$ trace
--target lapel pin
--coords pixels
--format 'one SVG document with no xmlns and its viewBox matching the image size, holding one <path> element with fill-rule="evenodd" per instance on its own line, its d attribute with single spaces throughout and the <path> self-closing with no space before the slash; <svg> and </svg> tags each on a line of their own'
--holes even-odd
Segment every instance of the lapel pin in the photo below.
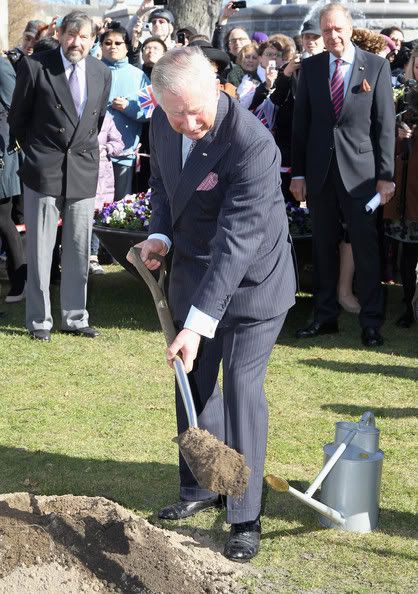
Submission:
<svg viewBox="0 0 418 594">
<path fill-rule="evenodd" d="M 362 71 L 365 69 L 364 66 L 359 66 L 359 70 Z"/>
<path fill-rule="evenodd" d="M 206 154 L 205 152 L 201 154 L 205 157 L 207 156 L 207 153 Z"/>
</svg>

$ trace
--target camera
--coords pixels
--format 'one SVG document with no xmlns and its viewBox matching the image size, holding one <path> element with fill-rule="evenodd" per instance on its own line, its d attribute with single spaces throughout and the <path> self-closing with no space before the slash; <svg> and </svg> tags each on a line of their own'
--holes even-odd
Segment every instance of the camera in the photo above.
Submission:
<svg viewBox="0 0 418 594">
<path fill-rule="evenodd" d="M 23 52 L 18 48 L 13 48 L 6 52 L 5 53 L 10 62 L 13 66 L 15 66 L 23 56 Z"/>
<path fill-rule="evenodd" d="M 185 45 L 186 40 L 186 36 L 184 32 L 181 32 L 177 33 L 177 40 L 179 44 Z"/>
<path fill-rule="evenodd" d="M 245 0 L 240 0 L 232 2 L 232 8 L 237 9 L 242 9 L 247 7 L 247 4 Z"/>
</svg>

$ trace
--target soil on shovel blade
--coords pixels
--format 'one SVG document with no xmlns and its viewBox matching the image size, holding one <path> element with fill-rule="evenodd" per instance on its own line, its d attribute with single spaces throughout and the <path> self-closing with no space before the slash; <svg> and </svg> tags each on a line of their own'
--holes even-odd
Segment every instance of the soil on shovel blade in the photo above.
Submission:
<svg viewBox="0 0 418 594">
<path fill-rule="evenodd" d="M 200 486 L 219 494 L 232 496 L 237 498 L 242 497 L 247 487 L 250 474 L 250 469 L 246 466 L 244 456 L 224 444 L 206 430 L 194 428 L 189 428 L 173 440 L 178 444 L 182 454 Z"/>
<path fill-rule="evenodd" d="M 245 589 L 237 581 L 252 570 L 248 567 L 231 563 L 219 553 L 209 549 L 189 536 L 156 527 L 117 504 L 100 497 L 76 497 L 71 495 L 46 497 L 22 493 L 0 495 L 0 594 L 89 594 L 98 593 L 107 594 L 118 592 L 129 594 L 143 593 L 148 594 L 241 594 Z"/>
</svg>

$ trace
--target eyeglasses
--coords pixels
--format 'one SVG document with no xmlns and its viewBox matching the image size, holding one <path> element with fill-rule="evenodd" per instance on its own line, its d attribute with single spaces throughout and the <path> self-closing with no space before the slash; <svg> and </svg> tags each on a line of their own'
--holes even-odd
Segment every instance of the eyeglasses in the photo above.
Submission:
<svg viewBox="0 0 418 594">
<path fill-rule="evenodd" d="M 267 58 L 276 59 L 276 58 L 280 58 L 282 57 L 282 53 L 280 52 L 264 52 L 262 55 Z"/>
<path fill-rule="evenodd" d="M 244 38 L 240 37 L 242 38 L 230 38 L 228 42 L 229 43 L 231 44 L 239 42 L 243 42 L 248 41 L 248 38 Z"/>
<path fill-rule="evenodd" d="M 119 46 L 125 43 L 124 41 L 106 41 L 105 40 L 104 45 L 109 47 L 113 45 L 118 46 Z"/>
</svg>

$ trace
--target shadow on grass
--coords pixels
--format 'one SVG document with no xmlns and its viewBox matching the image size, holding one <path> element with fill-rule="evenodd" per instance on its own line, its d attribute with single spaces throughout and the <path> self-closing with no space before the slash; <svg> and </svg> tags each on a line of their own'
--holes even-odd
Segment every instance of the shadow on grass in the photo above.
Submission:
<svg viewBox="0 0 418 594">
<path fill-rule="evenodd" d="M 87 308 L 91 325 L 101 329 L 122 328 L 152 332 L 160 332 L 160 327 L 152 298 L 148 289 L 142 279 L 136 279 L 126 271 L 112 266 L 105 275 L 94 276 L 89 279 Z M 0 334 L 25 334 L 25 302 L 4 308 L 5 315 L 0 318 Z M 52 312 L 54 323 L 53 331 L 59 331 L 61 324 L 59 287 L 51 286 L 51 298 Z"/>
<path fill-rule="evenodd" d="M 397 418 L 416 417 L 418 414 L 418 408 L 410 407 L 401 408 L 399 407 L 373 407 L 373 411 L 376 417 L 383 418 Z M 370 409 L 370 405 L 355 405 L 339 403 L 331 403 L 327 404 L 321 405 L 321 409 L 326 410 L 330 410 L 339 414 L 350 415 L 354 417 L 360 417 L 366 410 Z"/>
<path fill-rule="evenodd" d="M 312 359 L 300 359 L 298 362 L 305 365 L 318 368 L 345 373 L 356 374 L 367 374 L 380 375 L 405 379 L 410 379 L 414 381 L 418 381 L 418 367 L 415 367 L 403 365 L 388 365 L 376 364 L 343 362 L 339 361 L 325 360 L 321 358 L 316 358 Z"/>
<path fill-rule="evenodd" d="M 23 449 L 0 446 L 0 491 L 4 493 L 20 491 L 29 491 L 35 494 L 52 495 L 60 495 L 67 494 L 105 497 L 131 509 L 135 509 L 142 515 L 153 514 L 169 501 L 178 499 L 178 470 L 176 465 L 156 462 L 130 462 L 74 457 L 42 451 L 33 452 Z"/>
<path fill-rule="evenodd" d="M 293 534 L 300 534 L 319 531 L 325 529 L 319 523 L 319 514 L 314 510 L 288 493 L 278 493 L 271 489 L 265 490 L 263 515 L 270 517 L 278 517 L 282 520 L 292 523 L 298 522 L 303 525 L 276 531 L 272 531 L 264 533 L 264 538 L 271 538 Z M 377 532 L 399 537 L 406 538 L 416 539 L 416 532 L 415 528 L 416 522 L 415 514 L 397 510 L 381 508 L 380 511 Z M 289 481 L 290 486 L 304 493 L 310 484 L 304 481 Z M 318 491 L 313 498 L 320 501 L 320 495 Z"/>
<path fill-rule="evenodd" d="M 313 302 L 312 295 L 305 293 L 298 294 L 296 298 L 296 305 L 290 309 L 282 331 L 276 344 L 301 349 L 307 349 L 316 348 L 341 350 L 345 349 L 360 350 L 365 353 L 369 352 L 408 357 L 416 359 L 418 355 L 416 335 L 417 335 L 416 324 L 407 329 L 401 329 L 395 326 L 395 320 L 399 317 L 402 301 L 402 289 L 398 287 L 386 287 L 385 291 L 387 296 L 386 305 L 386 320 L 383 325 L 382 332 L 385 342 L 383 346 L 376 349 L 370 349 L 363 346 L 360 339 L 361 330 L 357 316 L 342 311 L 339 317 L 339 333 L 298 340 L 295 335 L 297 330 L 307 326 L 309 322 L 313 320 Z"/>
</svg>

